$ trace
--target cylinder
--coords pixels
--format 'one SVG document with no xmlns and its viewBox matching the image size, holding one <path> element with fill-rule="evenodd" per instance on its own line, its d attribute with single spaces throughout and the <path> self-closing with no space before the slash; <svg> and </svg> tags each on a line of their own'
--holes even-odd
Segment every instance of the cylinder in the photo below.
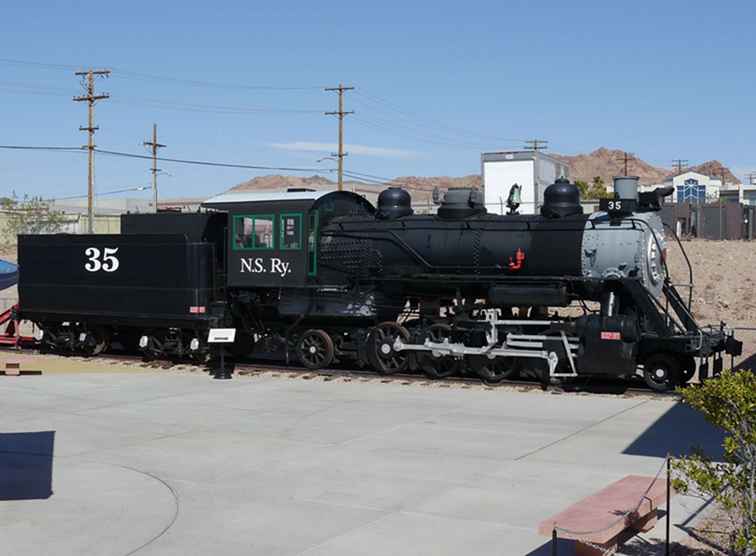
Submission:
<svg viewBox="0 0 756 556">
<path fill-rule="evenodd" d="M 635 176 L 619 176 L 613 178 L 614 182 L 614 190 L 618 198 L 638 201 L 639 177 Z"/>
</svg>

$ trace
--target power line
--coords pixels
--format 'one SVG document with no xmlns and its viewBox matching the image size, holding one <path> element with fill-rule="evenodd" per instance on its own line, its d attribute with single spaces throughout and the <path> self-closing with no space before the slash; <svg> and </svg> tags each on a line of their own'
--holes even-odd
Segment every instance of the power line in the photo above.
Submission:
<svg viewBox="0 0 756 556">
<path fill-rule="evenodd" d="M 478 149 L 490 148 L 490 140 L 484 139 L 488 136 L 472 132 L 468 132 L 438 123 L 434 124 L 416 123 L 408 120 L 411 118 L 398 110 L 394 110 L 402 117 L 399 121 L 387 119 L 381 115 L 370 114 L 371 121 L 357 117 L 353 118 L 360 121 L 369 127 L 377 127 L 389 130 L 395 135 L 417 139 L 423 142 L 440 145 L 459 147 L 468 147 Z M 523 140 L 495 138 L 496 142 L 503 141 L 518 143 Z M 473 139 L 458 138 L 459 135 L 466 135 Z M 403 127 L 408 133 L 396 130 Z"/>
<path fill-rule="evenodd" d="M 210 105 L 186 103 L 180 103 L 140 97 L 126 97 L 113 101 L 120 104 L 143 105 L 174 110 L 196 112 L 201 112 L 232 115 L 243 115 L 249 113 L 289 113 L 312 114 L 320 114 L 321 110 L 311 109 L 283 108 L 252 106 L 247 107 L 241 106 Z"/>
<path fill-rule="evenodd" d="M 231 163 L 172 158 L 160 157 L 156 157 L 156 161 L 193 165 L 247 169 L 262 170 L 273 170 L 299 172 L 318 172 L 325 171 L 332 172 L 336 170 L 332 169 L 314 168 L 284 167 Z M 144 155 L 119 151 L 107 150 L 96 148 L 95 151 L 102 154 L 131 158 L 152 160 L 154 158 L 150 155 Z"/>
<path fill-rule="evenodd" d="M 134 187 L 102 192 L 95 195 L 98 197 L 126 192 L 141 191 L 149 190 L 151 188 L 144 186 L 138 186 Z M 45 201 L 57 201 L 79 199 L 88 197 L 86 195 L 77 195 L 75 196 L 59 197 L 43 199 Z"/>
<path fill-rule="evenodd" d="M 74 102 L 87 102 L 88 110 L 88 123 L 86 127 L 80 126 L 80 131 L 87 131 L 88 135 L 88 142 L 86 147 L 88 151 L 88 233 L 92 234 L 94 230 L 94 153 L 95 149 L 94 138 L 95 131 L 99 129 L 94 123 L 94 106 L 97 101 L 107 99 L 111 96 L 107 93 L 95 94 L 95 77 L 106 77 L 110 75 L 111 70 L 94 70 L 90 68 L 86 71 L 78 71 L 74 74 L 85 79 L 86 94 L 73 97 Z"/>
<path fill-rule="evenodd" d="M 128 105 L 149 106 L 181 111 L 200 112 L 234 115 L 243 115 L 249 113 L 259 113 L 264 112 L 281 113 L 321 114 L 321 110 L 301 108 L 281 108 L 261 106 L 244 106 L 210 105 L 194 103 L 181 103 L 153 98 L 137 97 L 125 95 L 111 101 L 113 102 Z M 17 82 L 0 81 L 0 89 L 8 89 L 12 91 L 27 92 L 52 96 L 58 96 L 58 94 L 68 94 L 70 90 L 57 87 L 51 87 L 46 85 Z"/>
<path fill-rule="evenodd" d="M 50 69 L 54 69 L 69 70 L 73 69 L 75 70 L 80 68 L 80 66 L 76 65 L 57 64 L 45 63 L 30 61 L 14 59 L 4 58 L 0 58 L 0 63 L 4 63 L 14 65 L 27 65 L 31 66 L 44 67 Z"/>
<path fill-rule="evenodd" d="M 0 145 L 0 149 L 11 150 L 31 150 L 54 151 L 68 151 L 83 152 L 82 147 L 78 146 L 71 147 L 57 146 L 34 146 L 12 145 Z"/>
<path fill-rule="evenodd" d="M 258 170 L 273 170 L 299 172 L 333 172 L 337 170 L 330 168 L 294 167 L 234 163 L 160 157 L 156 157 L 155 161 L 181 164 Z M 73 152 L 86 152 L 87 147 L 43 146 L 9 145 L 0 145 L 0 149 L 13 150 L 48 151 Z M 149 155 L 102 149 L 95 147 L 94 152 L 110 156 L 130 158 L 145 160 L 152 160 L 153 156 Z"/>
<path fill-rule="evenodd" d="M 391 102 L 385 99 L 359 91 L 354 93 L 376 105 L 382 105 L 397 114 L 408 120 L 415 119 L 419 121 L 423 121 L 422 128 L 426 129 L 434 127 L 438 129 L 445 129 L 444 133 L 450 132 L 456 135 L 467 135 L 474 138 L 487 138 L 500 141 L 519 143 L 525 140 L 517 138 L 505 138 L 489 134 L 485 134 L 448 125 L 438 121 L 426 120 L 410 114 Z"/>
<path fill-rule="evenodd" d="M 228 89 L 290 91 L 318 90 L 323 88 L 319 85 L 303 86 L 282 86 L 263 84 L 246 84 L 208 81 L 182 78 L 129 71 L 121 68 L 112 68 L 116 73 L 114 78 L 132 78 L 146 80 L 168 81 L 186 85 L 199 86 Z M 15 65 L 29 66 L 47 69 L 62 70 L 80 70 L 80 65 L 46 63 L 24 60 L 5 58 L 0 58 L 0 63 Z"/>
<path fill-rule="evenodd" d="M 487 148 L 485 143 L 480 143 L 457 141 L 451 141 L 441 138 L 422 135 L 412 132 L 408 133 L 401 129 L 397 129 L 397 125 L 386 121 L 375 121 L 373 117 L 369 120 L 356 116 L 351 119 L 358 125 L 363 127 L 370 128 L 377 131 L 394 136 L 402 137 L 419 142 L 442 146 L 480 150 L 482 148 Z"/>
</svg>

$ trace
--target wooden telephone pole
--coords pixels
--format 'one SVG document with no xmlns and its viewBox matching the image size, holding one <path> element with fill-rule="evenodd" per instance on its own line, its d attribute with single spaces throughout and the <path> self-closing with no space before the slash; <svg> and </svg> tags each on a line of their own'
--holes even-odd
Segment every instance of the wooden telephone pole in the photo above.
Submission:
<svg viewBox="0 0 756 556">
<path fill-rule="evenodd" d="M 323 89 L 326 91 L 336 91 L 338 94 L 338 111 L 325 112 L 325 115 L 337 115 L 339 120 L 338 135 L 338 152 L 332 155 L 337 157 L 338 165 L 338 190 L 343 191 L 343 165 L 344 157 L 348 154 L 344 152 L 343 137 L 343 123 L 345 115 L 353 114 L 355 111 L 344 111 L 343 100 L 344 92 L 350 90 L 355 90 L 352 86 L 345 87 L 341 83 L 336 87 L 330 87 Z"/>
<path fill-rule="evenodd" d="M 157 142 L 157 124 L 153 124 L 152 140 L 143 142 L 144 146 L 147 146 L 151 148 L 152 156 L 152 166 L 151 170 L 152 174 L 152 186 L 155 212 L 158 213 L 158 198 L 157 175 L 160 170 L 157 167 L 157 153 L 159 148 L 167 147 L 164 145 Z"/>
<path fill-rule="evenodd" d="M 689 161 L 684 159 L 676 159 L 674 160 L 673 161 L 673 167 L 676 168 L 677 175 L 681 174 L 683 173 L 683 169 L 687 167 Z"/>
<path fill-rule="evenodd" d="M 531 151 L 538 152 L 542 150 L 546 150 L 548 147 L 548 141 L 540 139 L 525 140 L 525 150 Z"/>
<path fill-rule="evenodd" d="M 88 142 L 85 147 L 88 151 L 88 234 L 94 233 L 94 153 L 95 149 L 94 138 L 95 131 L 99 129 L 94 123 L 94 106 L 96 101 L 107 99 L 111 96 L 107 93 L 103 93 L 98 95 L 95 92 L 95 76 L 110 76 L 111 70 L 90 70 L 75 72 L 75 75 L 85 78 L 86 95 L 73 97 L 74 101 L 79 102 L 86 101 L 88 105 L 88 126 L 80 126 L 80 131 L 88 131 Z"/>
<path fill-rule="evenodd" d="M 634 155 L 630 153 L 625 152 L 619 157 L 618 161 L 623 164 L 624 176 L 628 176 L 629 163 L 634 159 Z"/>
</svg>

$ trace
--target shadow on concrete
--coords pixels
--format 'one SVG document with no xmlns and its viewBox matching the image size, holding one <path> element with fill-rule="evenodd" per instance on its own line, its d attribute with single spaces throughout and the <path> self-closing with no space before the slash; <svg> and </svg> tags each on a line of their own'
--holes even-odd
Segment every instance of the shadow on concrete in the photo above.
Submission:
<svg viewBox="0 0 756 556">
<path fill-rule="evenodd" d="M 723 450 L 724 432 L 720 429 L 707 422 L 701 414 L 682 402 L 678 402 L 644 431 L 629 445 L 623 450 L 622 454 L 658 457 L 665 457 L 668 453 L 674 456 L 690 455 L 694 448 L 699 448 L 710 458 L 716 461 L 721 461 L 723 457 Z"/>
<path fill-rule="evenodd" d="M 635 537 L 620 547 L 615 554 L 619 556 L 663 556 L 667 553 L 665 539 L 643 539 Z M 695 548 L 676 542 L 671 542 L 669 554 L 673 556 L 716 556 L 721 548 L 716 545 L 711 545 L 713 549 L 705 548 Z M 560 556 L 575 556 L 575 541 L 568 540 L 558 540 L 556 554 Z M 553 556 L 552 542 L 548 541 L 536 549 L 523 556 Z M 711 543 L 703 542 L 706 546 Z M 695 538 L 700 542 L 702 539 Z"/>
<path fill-rule="evenodd" d="M 55 431 L 41 431 L 39 432 L 13 433 L 0 433 L 0 501 L 16 500 L 47 499 L 52 495 L 52 478 Z"/>
<path fill-rule="evenodd" d="M 654 539 L 649 540 L 636 541 L 631 544 L 627 544 L 619 549 L 616 554 L 619 556 L 663 556 L 667 554 L 665 540 Z M 672 556 L 716 556 L 717 552 L 703 548 L 695 548 L 676 542 L 671 542 L 669 553 Z"/>
<path fill-rule="evenodd" d="M 557 549 L 556 553 L 560 556 L 574 556 L 575 552 L 575 548 L 574 541 L 563 539 L 558 539 L 557 544 Z M 550 540 L 541 546 L 525 555 L 526 556 L 552 556 L 553 552 L 552 541 Z"/>
<path fill-rule="evenodd" d="M 756 372 L 756 352 L 741 362 L 736 363 L 735 368 L 740 370 L 745 369 L 752 370 L 750 371 Z"/>
</svg>

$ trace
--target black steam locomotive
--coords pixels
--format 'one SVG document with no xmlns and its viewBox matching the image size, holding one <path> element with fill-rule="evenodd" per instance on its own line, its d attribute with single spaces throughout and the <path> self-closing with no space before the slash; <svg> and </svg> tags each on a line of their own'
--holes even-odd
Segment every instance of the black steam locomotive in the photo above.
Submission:
<svg viewBox="0 0 756 556">
<path fill-rule="evenodd" d="M 234 355 L 300 362 L 312 370 L 347 361 L 387 374 L 420 369 L 432 378 L 470 372 L 491 383 L 520 374 L 536 375 L 545 381 L 590 375 L 628 377 L 642 373 L 650 387 L 664 391 L 693 377 L 700 357 L 700 375 L 721 370 L 723 352 L 738 356 L 742 345 L 722 327 L 700 327 L 692 317 L 689 305 L 670 282 L 665 263 L 666 246 L 659 210 L 664 190 L 639 194 L 636 179 L 622 178 L 615 183 L 615 198 L 602 201 L 602 211 L 583 215 L 577 187 L 562 178 L 546 189 L 540 215 L 488 215 L 477 189 L 449 189 L 435 214 L 413 215 L 410 194 L 397 187 L 381 192 L 377 208 L 356 193 L 294 190 L 278 193 L 227 193 L 204 202 L 202 213 L 123 214 L 121 235 L 47 235 L 19 237 L 19 317 L 36 322 L 38 339 L 47 350 L 99 354 L 114 343 L 137 346 L 149 357 L 191 357 L 203 361 L 214 348 L 207 342 L 210 328 L 235 328 Z"/>
</svg>

